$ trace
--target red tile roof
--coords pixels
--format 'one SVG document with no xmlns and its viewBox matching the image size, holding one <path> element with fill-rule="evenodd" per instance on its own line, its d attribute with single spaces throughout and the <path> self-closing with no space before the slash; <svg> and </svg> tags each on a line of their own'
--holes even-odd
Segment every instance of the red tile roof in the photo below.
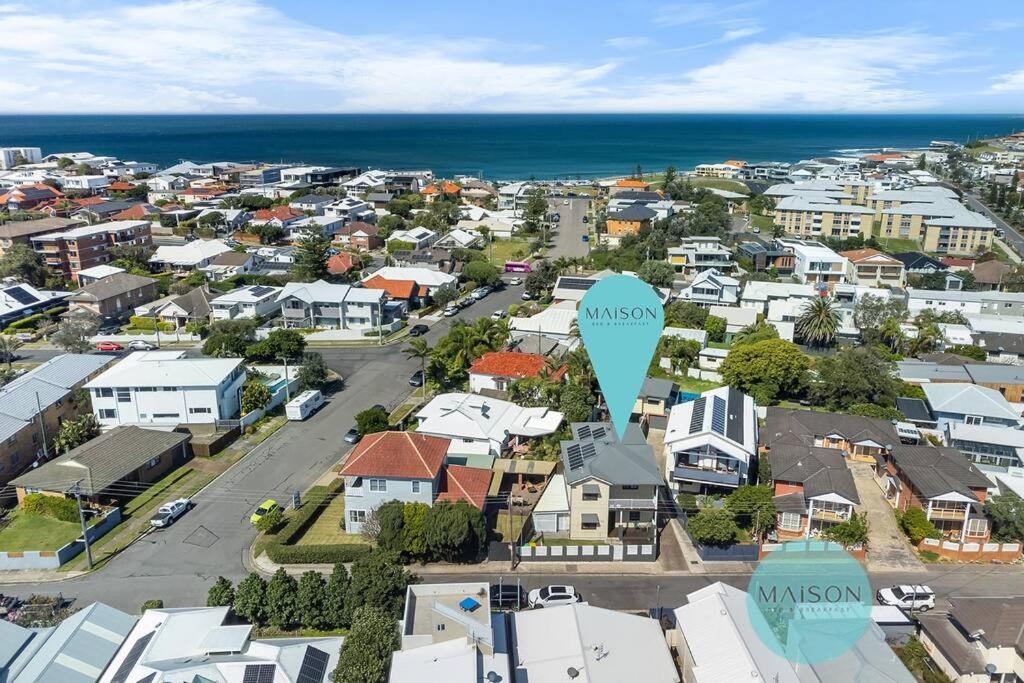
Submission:
<svg viewBox="0 0 1024 683">
<path fill-rule="evenodd" d="M 456 194 L 460 192 L 461 187 L 453 182 L 446 180 L 439 185 L 436 183 L 428 185 L 421 190 L 420 193 L 428 195 L 435 194 L 441 191 L 446 194 Z"/>
<path fill-rule="evenodd" d="M 883 256 L 890 261 L 895 262 L 899 261 L 876 249 L 870 248 L 863 248 L 838 252 L 838 254 L 855 263 L 862 260 L 877 256 Z"/>
<path fill-rule="evenodd" d="M 334 275 L 342 275 L 347 273 L 355 267 L 355 262 L 352 254 L 345 252 L 331 256 L 327 261 L 327 266 L 328 272 Z"/>
<path fill-rule="evenodd" d="M 545 368 L 552 368 L 547 358 L 541 355 L 535 354 L 501 351 L 503 352 L 488 352 L 476 360 L 469 369 L 469 373 L 515 378 L 538 377 Z M 565 366 L 552 372 L 552 379 L 560 379 L 564 373 Z"/>
<path fill-rule="evenodd" d="M 302 211 L 283 205 L 265 209 L 257 210 L 254 214 L 254 220 L 268 221 L 276 218 L 283 221 L 298 217 L 305 216 Z"/>
<path fill-rule="evenodd" d="M 160 213 L 160 209 L 147 203 L 135 205 L 112 216 L 110 220 L 140 220 L 145 218 L 146 216 Z"/>
<path fill-rule="evenodd" d="M 113 191 L 127 191 L 132 189 L 136 186 L 134 184 L 123 181 L 114 181 L 108 186 L 108 190 Z"/>
<path fill-rule="evenodd" d="M 450 439 L 413 433 L 388 431 L 366 435 L 351 452 L 340 470 L 341 476 L 364 476 L 390 478 L 433 479 L 440 472 L 450 443 Z"/>
<path fill-rule="evenodd" d="M 459 500 L 463 500 L 483 511 L 492 476 L 492 470 L 464 466 L 448 465 L 436 501 L 446 501 L 455 502 Z"/>
<path fill-rule="evenodd" d="M 955 267 L 972 268 L 975 262 L 973 259 L 949 257 L 943 257 L 939 259 L 945 266 Z"/>
<path fill-rule="evenodd" d="M 418 288 L 417 283 L 412 280 L 400 280 L 386 279 L 378 275 L 376 275 L 362 282 L 365 288 L 377 289 L 385 291 L 390 297 L 397 299 L 408 299 L 418 292 Z"/>
<path fill-rule="evenodd" d="M 616 182 L 616 187 L 625 188 L 640 188 L 645 189 L 649 188 L 649 183 L 642 180 L 634 179 L 621 179 Z"/>
</svg>

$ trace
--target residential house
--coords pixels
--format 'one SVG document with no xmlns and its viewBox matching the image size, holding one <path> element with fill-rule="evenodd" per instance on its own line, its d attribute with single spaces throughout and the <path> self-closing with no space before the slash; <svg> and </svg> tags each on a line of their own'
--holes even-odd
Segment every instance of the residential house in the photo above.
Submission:
<svg viewBox="0 0 1024 683">
<path fill-rule="evenodd" d="M 678 339 L 696 341 L 702 349 L 707 346 L 707 331 L 701 330 L 666 326 L 662 331 L 661 337 L 672 337 Z"/>
<path fill-rule="evenodd" d="M 509 655 L 513 643 L 507 620 L 501 612 L 492 613 L 490 609 L 490 591 L 487 583 L 456 583 L 411 585 L 407 587 L 404 611 L 399 623 L 400 649 L 392 654 L 388 683 L 418 683 L 422 681 L 444 681 L 448 683 L 478 683 L 482 681 L 511 681 Z"/>
<path fill-rule="evenodd" d="M 553 304 L 536 314 L 526 317 L 513 317 L 509 319 L 510 334 L 513 341 L 532 336 L 544 336 L 560 340 L 568 340 L 572 337 L 578 314 L 576 301 L 561 301 Z"/>
<path fill-rule="evenodd" d="M 924 275 L 948 270 L 944 263 L 933 257 L 919 252 L 902 252 L 890 255 L 895 259 L 901 261 L 904 265 L 905 270 L 908 275 Z M 946 289 L 952 289 L 950 286 Z"/>
<path fill-rule="evenodd" d="M 727 274 L 735 268 L 732 252 L 724 245 L 719 237 L 697 236 L 693 237 L 684 237 L 678 247 L 669 247 L 668 252 L 668 262 L 674 266 L 676 271 L 688 275 L 700 274 L 705 271 L 712 270 L 722 274 Z"/>
<path fill-rule="evenodd" d="M 0 387 L 0 486 L 4 486 L 17 475 L 53 454 L 52 443 L 63 421 L 76 418 L 89 410 L 88 403 L 74 400 L 74 392 L 114 360 L 108 356 L 85 354 L 64 354 L 55 357 L 28 371 Z"/>
<path fill-rule="evenodd" d="M 92 224 L 106 221 L 139 220 L 149 220 L 149 216 L 158 215 L 162 211 L 157 207 L 147 203 L 134 200 L 107 200 L 100 202 L 88 204 L 73 212 L 72 217 Z"/>
<path fill-rule="evenodd" d="M 376 215 L 371 205 L 352 196 L 349 196 L 333 202 L 325 207 L 323 215 L 328 218 L 338 218 L 342 219 L 346 222 L 351 222 L 360 221 L 374 223 L 376 220 Z"/>
<path fill-rule="evenodd" d="M 637 415 L 642 422 L 647 422 L 652 426 L 663 430 L 670 411 L 680 400 L 679 387 L 673 381 L 662 378 L 654 378 L 647 376 L 644 380 L 639 392 L 632 411 L 632 415 Z"/>
<path fill-rule="evenodd" d="M 531 183 L 518 182 L 505 185 L 498 188 L 498 210 L 514 211 L 517 216 L 525 206 L 532 192 L 537 188 Z"/>
<path fill-rule="evenodd" d="M 753 310 L 767 317 L 773 302 L 797 299 L 807 300 L 820 295 L 811 285 L 788 282 L 774 282 L 748 281 L 742 292 L 740 307 Z"/>
<path fill-rule="evenodd" d="M 1010 403 L 1024 403 L 1024 369 L 1018 365 L 1005 363 L 983 363 L 972 361 L 963 357 L 953 356 L 950 360 L 938 361 L 919 361 L 911 360 L 897 362 L 897 375 L 905 382 L 922 386 L 926 384 L 949 383 L 971 383 L 997 391 Z"/>
<path fill-rule="evenodd" d="M 606 218 L 606 226 L 607 234 L 612 237 L 620 237 L 624 235 L 637 235 L 644 229 L 650 227 L 657 214 L 654 210 L 642 205 L 633 204 L 613 213 L 609 213 Z"/>
<path fill-rule="evenodd" d="M 385 191 L 385 184 L 387 180 L 387 172 L 376 170 L 370 170 L 340 184 L 350 194 L 361 194 L 371 192 L 378 192 Z"/>
<path fill-rule="evenodd" d="M 385 278 L 372 274 L 360 282 L 362 288 L 373 290 L 379 290 L 385 292 L 389 301 L 401 302 L 407 310 L 417 309 L 429 299 L 427 286 L 419 286 L 415 280 L 393 279 Z"/>
<path fill-rule="evenodd" d="M 341 227 L 334 235 L 334 240 L 352 248 L 362 251 L 371 251 L 382 247 L 384 242 L 379 235 L 380 228 L 375 224 L 359 221 L 352 221 Z"/>
<path fill-rule="evenodd" d="M 61 180 L 61 188 L 66 192 L 78 192 L 92 195 L 104 193 L 111 182 L 108 177 L 104 175 L 89 175 L 63 176 Z"/>
<path fill-rule="evenodd" d="M 72 613 L 55 626 L 46 628 L 26 628 L 5 620 L 0 621 L 0 678 L 7 683 L 95 683 L 100 673 L 107 669 L 136 622 L 136 617 L 97 602 Z"/>
<path fill-rule="evenodd" d="M 76 278 L 80 286 L 85 286 L 116 274 L 128 272 L 125 269 L 109 265 L 100 265 L 85 269 L 77 272 Z"/>
<path fill-rule="evenodd" d="M 405 230 L 399 230 L 395 231 L 384 240 L 389 244 L 396 242 L 411 244 L 413 250 L 423 249 L 432 245 L 438 240 L 438 234 L 424 227 L 420 226 Z"/>
<path fill-rule="evenodd" d="M 999 391 L 987 387 L 963 383 L 930 383 L 922 385 L 928 404 L 940 430 L 944 430 L 947 423 L 958 422 L 973 425 L 984 425 L 1017 428 L 1021 426 L 1022 422 L 1020 411 L 1012 407 Z"/>
<path fill-rule="evenodd" d="M 85 221 L 77 219 L 52 217 L 21 221 L 11 221 L 0 224 L 0 258 L 2 258 L 10 248 L 16 245 L 31 246 L 31 240 L 34 236 L 69 230 L 84 225 Z"/>
<path fill-rule="evenodd" d="M 381 281 L 412 281 L 420 288 L 425 289 L 424 296 L 433 296 L 442 287 L 448 286 L 457 288 L 458 280 L 456 276 L 437 270 L 419 267 L 383 266 L 364 277 L 363 285 L 367 287 L 370 280 Z"/>
<path fill-rule="evenodd" d="M 21 211 L 30 211 L 45 203 L 62 199 L 65 195 L 58 190 L 43 183 L 33 183 L 12 188 L 0 195 L 0 207 L 6 208 L 9 213 L 15 213 Z"/>
<path fill-rule="evenodd" d="M 755 481 L 757 462 L 758 424 L 755 402 L 752 398 L 730 387 L 723 387 L 703 393 L 695 400 L 677 404 L 671 409 L 664 438 L 665 478 L 675 491 L 699 492 L 728 490 Z"/>
<path fill-rule="evenodd" d="M 460 199 L 461 187 L 457 184 L 448 180 L 444 180 L 429 184 L 422 188 L 419 193 L 424 199 L 427 204 L 433 203 L 435 201 L 445 199 L 459 203 Z"/>
<path fill-rule="evenodd" d="M 149 260 L 151 264 L 164 269 L 179 272 L 188 272 L 207 267 L 219 255 L 232 250 L 232 248 L 220 240 L 195 240 L 180 246 L 159 246 L 154 254 Z"/>
<path fill-rule="evenodd" d="M 646 683 L 678 683 L 680 678 L 658 621 L 651 618 L 579 603 L 550 608 L 520 611 L 512 614 L 515 649 L 513 681 L 536 683 L 556 683 L 575 679 L 588 683 L 619 683 L 623 681 L 642 681 Z"/>
<path fill-rule="evenodd" d="M 438 247 L 452 249 L 466 249 L 480 246 L 483 242 L 483 238 L 480 234 L 463 230 L 459 228 L 453 228 L 446 234 L 437 240 L 434 244 Z"/>
<path fill-rule="evenodd" d="M 839 449 L 781 443 L 777 443 L 771 451 L 769 458 L 776 513 L 776 532 L 780 540 L 816 537 L 831 526 L 849 520 L 860 502 L 853 477 L 845 461 L 845 453 Z"/>
<path fill-rule="evenodd" d="M 507 351 L 487 352 L 474 361 L 468 370 L 470 392 L 478 394 L 488 392 L 507 392 L 513 382 L 528 378 L 546 377 L 551 381 L 558 382 L 562 380 L 566 370 L 565 366 L 557 367 L 545 356 L 537 354 Z"/>
<path fill-rule="evenodd" d="M 612 425 L 605 423 L 572 423 L 572 439 L 561 442 L 561 457 L 569 501 L 569 537 L 578 540 L 601 541 L 631 533 L 650 541 L 657 528 L 659 489 L 664 484 L 651 449 L 638 425 L 629 423 L 622 439 L 618 438 Z"/>
<path fill-rule="evenodd" d="M 263 225 L 271 225 L 286 230 L 294 223 L 306 217 L 302 210 L 296 209 L 289 206 L 285 206 L 281 205 L 255 211 L 249 222 L 252 225 L 262 226 Z"/>
<path fill-rule="evenodd" d="M 19 283 L 12 278 L 0 282 L 0 325 L 5 327 L 11 323 L 34 314 L 53 309 L 65 303 L 71 293 L 66 291 L 40 290 L 26 283 Z"/>
<path fill-rule="evenodd" d="M 979 262 L 974 263 L 971 272 L 975 279 L 976 290 L 988 290 L 1001 291 L 1003 288 L 1003 280 L 1013 268 L 1009 265 L 997 259 L 992 259 L 987 261 Z"/>
<path fill-rule="evenodd" d="M 761 446 L 771 454 L 779 446 L 791 446 L 814 447 L 841 450 L 847 458 L 874 463 L 888 453 L 902 441 L 892 422 L 882 419 L 843 414 L 834 414 L 808 410 L 792 410 L 769 406 L 766 415 L 765 425 L 761 433 Z"/>
<path fill-rule="evenodd" d="M 337 277 L 342 277 L 346 276 L 361 266 L 361 262 L 355 254 L 348 252 L 340 252 L 329 257 L 327 261 L 327 270 L 330 275 Z"/>
<path fill-rule="evenodd" d="M 775 632 L 758 609 L 750 609 L 753 599 L 743 590 L 720 581 L 688 594 L 686 604 L 674 610 L 675 630 L 668 634 L 669 641 L 675 644 L 685 681 L 689 683 L 732 683 L 743 680 L 769 681 L 773 683 L 829 683 L 851 680 L 862 682 L 914 683 L 915 679 L 887 643 L 884 631 L 875 623 L 869 623 L 858 640 L 835 658 L 821 659 L 809 652 L 792 652 L 782 655 L 790 646 L 799 649 L 799 643 L 821 643 L 820 638 L 787 637 L 788 643 L 764 641 Z M 789 629 L 802 627 L 803 619 L 793 619 L 788 621 Z M 807 627 L 814 629 L 817 618 L 813 614 L 807 618 Z M 824 622 L 824 627 L 834 632 L 837 624 Z"/>
<path fill-rule="evenodd" d="M 720 306 L 736 306 L 739 300 L 740 292 L 740 282 L 734 278 L 726 276 L 714 269 L 708 269 L 700 272 L 687 287 L 680 292 L 679 299 L 695 303 L 703 307 Z"/>
<path fill-rule="evenodd" d="M 211 320 L 231 320 L 239 318 L 255 319 L 271 315 L 280 310 L 277 300 L 283 288 L 258 285 L 241 287 L 216 297 L 209 301 L 210 313 Z"/>
<path fill-rule="evenodd" d="M 729 352 L 728 349 L 713 348 L 709 347 L 701 350 L 698 355 L 698 366 L 700 370 L 719 371 Z"/>
<path fill-rule="evenodd" d="M 130 354 L 102 374 L 85 384 L 91 395 L 94 414 L 101 426 L 160 424 L 206 423 L 235 418 L 239 415 L 242 389 L 247 374 L 240 358 L 187 358 L 184 351 L 145 351 Z"/>
<path fill-rule="evenodd" d="M 850 281 L 856 284 L 878 287 L 878 286 L 901 287 L 905 284 L 905 278 L 904 265 L 901 261 L 875 249 L 866 248 L 862 249 L 838 252 L 839 256 L 847 259 L 847 276 Z"/>
<path fill-rule="evenodd" d="M 249 168 L 240 172 L 238 181 L 241 188 L 255 188 L 268 185 L 273 185 L 281 182 L 281 172 L 283 167 L 280 165 L 262 165 Z"/>
<path fill-rule="evenodd" d="M 991 426 L 967 424 L 958 422 L 946 422 L 943 438 L 946 445 L 958 449 L 983 471 L 987 472 L 998 470 L 1006 472 L 1010 469 L 1024 466 L 1024 430 L 1007 428 L 1000 426 Z"/>
<path fill-rule="evenodd" d="M 215 214 L 220 217 L 214 225 L 215 229 L 224 231 L 229 233 L 243 228 L 253 215 L 249 211 L 242 209 L 225 209 L 217 207 L 203 209 L 196 218 L 199 223 L 203 223 L 202 219 L 207 216 Z"/>
<path fill-rule="evenodd" d="M 207 278 L 215 282 L 227 280 L 238 276 L 252 273 L 256 268 L 260 260 L 256 252 L 236 251 L 232 250 L 220 253 L 213 258 L 208 265 L 204 266 L 199 269 L 204 272 Z"/>
<path fill-rule="evenodd" d="M 139 306 L 153 300 L 158 295 L 156 279 L 124 272 L 120 272 L 106 277 L 78 289 L 68 299 L 72 311 L 81 310 L 103 318 L 122 318 Z"/>
<path fill-rule="evenodd" d="M 117 221 L 98 225 L 84 226 L 60 232 L 50 233 L 31 237 L 33 249 L 42 256 L 45 264 L 48 268 L 65 279 L 72 279 L 78 271 L 108 263 L 114 259 L 108 250 L 112 247 L 129 246 L 148 246 L 152 243 L 149 221 Z"/>
<path fill-rule="evenodd" d="M 309 194 L 288 200 L 288 207 L 303 212 L 309 212 L 313 215 L 323 215 L 324 207 L 336 200 L 336 196 L 328 195 Z"/>
<path fill-rule="evenodd" d="M 389 203 L 395 199 L 397 195 L 391 192 L 370 192 L 365 195 L 364 200 L 371 205 L 374 210 L 385 209 Z"/>
<path fill-rule="evenodd" d="M 734 307 L 735 306 L 709 305 L 708 310 L 709 316 L 721 318 L 726 321 L 726 333 L 725 342 L 731 341 L 733 337 L 745 328 L 757 322 L 757 314 L 755 310 L 751 309 Z M 728 288 L 728 282 L 724 284 Z"/>
<path fill-rule="evenodd" d="M 493 455 L 499 456 L 508 449 L 515 451 L 528 447 L 529 441 L 556 432 L 563 419 L 562 413 L 543 407 L 524 408 L 510 402 L 475 394 L 449 393 L 436 396 L 415 414 L 418 421 L 417 433 L 438 436 L 468 444 L 485 444 Z"/>
<path fill-rule="evenodd" d="M 994 363 L 1020 365 L 1024 363 L 1024 334 L 992 332 L 975 332 L 972 336 L 973 344 L 984 349 L 986 353 L 986 361 Z"/>
<path fill-rule="evenodd" d="M 398 195 L 410 193 L 418 193 L 421 188 L 434 180 L 433 172 L 429 170 L 416 170 L 406 171 L 393 170 L 385 172 L 385 186 L 384 191 Z"/>
<path fill-rule="evenodd" d="M 845 282 L 847 277 L 847 259 L 821 244 L 817 242 L 805 241 L 793 239 L 777 239 L 777 244 L 781 247 L 792 251 L 795 257 L 794 278 L 805 284 L 823 283 L 828 284 Z"/>
<path fill-rule="evenodd" d="M 335 636 L 324 637 L 251 638 L 252 625 L 238 622 L 228 607 L 185 607 L 169 609 L 158 608 L 145 610 L 121 645 L 110 663 L 95 680 L 99 683 L 115 683 L 142 681 L 149 683 L 167 683 L 216 681 L 226 683 L 272 683 L 276 681 L 296 681 L 300 683 L 328 683 L 335 668 L 344 638 Z"/>
<path fill-rule="evenodd" d="M 451 250 L 434 247 L 429 247 L 421 250 L 397 250 L 392 253 L 392 257 L 397 265 L 404 267 L 414 267 L 434 270 L 458 276 L 461 272 L 464 263 L 457 259 L 455 253 Z"/>
<path fill-rule="evenodd" d="M 956 448 L 924 446 L 897 445 L 875 468 L 886 498 L 895 509 L 903 512 L 912 508 L 924 509 L 927 517 L 945 537 L 966 542 L 987 542 L 990 534 L 989 521 L 982 512 L 991 481 Z"/>
<path fill-rule="evenodd" d="M 308 233 L 319 234 L 329 238 L 333 241 L 346 224 L 346 220 L 342 218 L 321 216 L 314 216 L 310 217 L 304 217 L 289 223 L 286 229 L 286 236 L 289 241 L 296 244 L 300 243 Z"/>
<path fill-rule="evenodd" d="M 204 286 L 200 286 L 180 295 L 171 295 L 136 307 L 134 315 L 158 319 L 161 322 L 172 324 L 177 329 L 181 329 L 190 323 L 209 321 L 211 313 L 211 300 L 217 295 Z"/>
<path fill-rule="evenodd" d="M 956 683 L 986 683 L 1019 679 L 1024 671 L 1024 629 L 1020 628 L 1024 620 L 1024 597 L 951 597 L 946 612 L 919 615 L 921 644 L 942 673 Z"/>
<path fill-rule="evenodd" d="M 20 504 L 26 495 L 34 493 L 63 497 L 77 485 L 81 495 L 95 502 L 103 500 L 126 498 L 125 490 L 141 491 L 145 485 L 153 483 L 172 469 L 185 463 L 192 455 L 188 444 L 192 435 L 183 432 L 144 429 L 134 426 L 118 426 L 23 474 L 9 483 L 15 487 Z"/>
<path fill-rule="evenodd" d="M 773 244 L 769 245 L 758 239 L 746 239 L 737 245 L 737 257 L 749 259 L 755 272 L 764 272 L 773 269 L 779 275 L 791 275 L 795 267 L 795 256 L 791 251 L 777 247 Z"/>
<path fill-rule="evenodd" d="M 491 470 L 446 464 L 445 459 L 451 445 L 451 439 L 417 433 L 385 431 L 367 435 L 353 448 L 338 472 L 345 480 L 345 530 L 350 533 L 360 533 L 368 514 L 388 501 L 418 502 L 430 505 L 439 500 L 463 500 L 479 508 L 483 508 L 491 477 Z"/>
<path fill-rule="evenodd" d="M 347 178 L 356 177 L 361 170 L 353 167 L 302 166 L 301 167 L 281 169 L 281 183 L 310 186 L 334 185 Z"/>
<path fill-rule="evenodd" d="M 312 283 L 288 282 L 277 297 L 285 327 L 298 328 L 312 327 L 316 328 L 369 330 L 392 324 L 394 320 L 385 306 L 386 293 L 381 290 L 354 287 L 344 284 L 330 284 L 320 279 Z"/>
</svg>

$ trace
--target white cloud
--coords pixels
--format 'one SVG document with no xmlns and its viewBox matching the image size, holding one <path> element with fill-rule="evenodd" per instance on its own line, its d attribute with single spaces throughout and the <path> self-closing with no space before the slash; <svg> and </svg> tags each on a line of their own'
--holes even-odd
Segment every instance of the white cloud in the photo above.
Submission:
<svg viewBox="0 0 1024 683">
<path fill-rule="evenodd" d="M 752 7 L 754 3 L 747 2 L 728 5 L 713 3 L 699 2 L 694 3 L 666 5 L 658 8 L 655 13 L 654 22 L 662 26 L 676 26 L 690 24 L 715 23 L 725 20 L 736 13 L 744 11 Z"/>
<path fill-rule="evenodd" d="M 993 92 L 1003 93 L 1008 92 L 1024 92 L 1024 70 L 1013 72 L 999 76 L 996 82 L 989 88 Z"/>
<path fill-rule="evenodd" d="M 626 50 L 643 48 L 651 45 L 655 42 L 648 37 L 640 36 L 622 36 L 611 38 L 605 41 L 606 46 L 616 49 L 621 49 Z"/>
</svg>

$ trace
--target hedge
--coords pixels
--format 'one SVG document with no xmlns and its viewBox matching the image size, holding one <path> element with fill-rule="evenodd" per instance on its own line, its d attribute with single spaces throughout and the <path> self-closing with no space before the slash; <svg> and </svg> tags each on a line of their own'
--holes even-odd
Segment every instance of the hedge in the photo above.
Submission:
<svg viewBox="0 0 1024 683">
<path fill-rule="evenodd" d="M 306 492 L 302 506 L 292 513 L 287 523 L 276 536 L 275 540 L 266 547 L 265 552 L 272 561 L 278 564 L 331 564 L 341 562 L 346 563 L 351 562 L 371 552 L 374 548 L 368 544 L 294 545 L 293 543 L 311 526 L 326 508 L 328 503 L 343 490 L 344 482 L 340 479 L 330 486 L 314 486 Z"/>
<path fill-rule="evenodd" d="M 11 330 L 17 330 L 29 328 L 35 329 L 38 323 L 49 317 L 47 313 L 38 313 L 26 317 L 11 323 L 6 329 Z"/>
<path fill-rule="evenodd" d="M 154 318 L 146 316 L 130 316 L 130 326 L 138 330 L 142 330 L 151 331 L 155 329 L 157 321 Z M 169 333 L 173 333 L 176 328 L 174 324 L 169 322 L 160 321 L 160 328 L 161 332 Z"/>
<path fill-rule="evenodd" d="M 77 503 L 72 499 L 46 495 L 38 493 L 25 495 L 22 503 L 22 507 L 25 514 L 30 514 L 49 517 L 60 521 L 71 522 L 80 522 Z"/>
</svg>

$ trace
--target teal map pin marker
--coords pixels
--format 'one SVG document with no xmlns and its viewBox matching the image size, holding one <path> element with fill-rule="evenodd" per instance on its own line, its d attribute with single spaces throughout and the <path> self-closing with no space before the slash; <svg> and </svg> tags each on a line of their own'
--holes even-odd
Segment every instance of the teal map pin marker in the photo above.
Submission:
<svg viewBox="0 0 1024 683">
<path fill-rule="evenodd" d="M 650 285 L 634 276 L 616 275 L 602 279 L 591 287 L 583 297 L 578 313 L 578 326 L 609 409 L 616 432 L 622 438 L 664 326 L 664 311 L 660 298 Z"/>
</svg>

